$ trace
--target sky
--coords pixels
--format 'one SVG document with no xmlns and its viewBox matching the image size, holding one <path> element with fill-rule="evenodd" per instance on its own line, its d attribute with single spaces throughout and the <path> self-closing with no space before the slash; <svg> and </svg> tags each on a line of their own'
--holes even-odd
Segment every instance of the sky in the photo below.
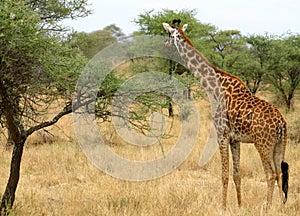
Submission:
<svg viewBox="0 0 300 216">
<path fill-rule="evenodd" d="M 138 26 L 132 21 L 140 14 L 153 9 L 156 11 L 163 9 L 179 10 L 186 9 L 196 9 L 197 13 L 196 17 L 200 22 L 213 25 L 222 30 L 239 30 L 243 34 L 263 34 L 267 33 L 279 35 L 289 32 L 296 33 L 300 33 L 300 0 L 88 0 L 89 6 L 95 13 L 85 18 L 81 18 L 77 20 L 68 20 L 63 23 L 71 27 L 78 31 L 90 32 L 102 29 L 106 26 L 112 24 L 116 24 L 127 35 L 139 29 Z"/>
</svg>

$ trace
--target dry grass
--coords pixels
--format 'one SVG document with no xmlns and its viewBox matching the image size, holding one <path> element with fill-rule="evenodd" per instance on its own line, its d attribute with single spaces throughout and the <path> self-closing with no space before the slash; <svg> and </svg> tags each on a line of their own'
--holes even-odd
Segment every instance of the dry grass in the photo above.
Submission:
<svg viewBox="0 0 300 216">
<path fill-rule="evenodd" d="M 241 154 L 242 194 L 242 209 L 237 207 L 235 188 L 231 176 L 228 194 L 228 208 L 227 212 L 221 212 L 221 179 L 220 158 L 218 152 L 207 166 L 201 170 L 198 166 L 199 157 L 209 134 L 210 125 L 209 114 L 209 107 L 208 103 L 201 103 L 201 110 L 200 134 L 198 142 L 189 158 L 178 168 L 171 173 L 158 179 L 144 182 L 129 182 L 113 178 L 98 170 L 88 161 L 75 140 L 71 125 L 71 116 L 67 116 L 51 129 L 52 133 L 57 135 L 51 144 L 38 145 L 41 139 L 37 134 L 29 139 L 25 149 L 21 169 L 21 177 L 17 191 L 15 204 L 12 214 L 19 215 L 162 215 L 265 215 L 264 210 L 267 186 L 260 159 L 253 145 L 249 144 L 242 145 Z M 299 146 L 289 140 L 285 158 L 290 163 L 290 186 L 288 202 L 283 208 L 280 203 L 277 187 L 274 194 L 272 207 L 267 215 L 297 215 L 300 210 L 300 180 L 299 176 L 300 164 L 299 158 L 300 154 Z M 120 144 L 122 141 L 114 134 L 107 139 L 111 142 L 111 147 L 118 153 L 130 158 L 134 158 L 139 155 L 138 159 L 149 160 L 149 156 L 154 157 L 161 152 L 159 146 L 139 149 Z M 8 175 L 11 151 L 2 151 L 0 158 L 0 192 L 4 190 Z M 291 128 L 299 119 L 299 111 L 285 115 Z M 172 141 L 165 141 L 164 145 L 172 146 Z"/>
</svg>

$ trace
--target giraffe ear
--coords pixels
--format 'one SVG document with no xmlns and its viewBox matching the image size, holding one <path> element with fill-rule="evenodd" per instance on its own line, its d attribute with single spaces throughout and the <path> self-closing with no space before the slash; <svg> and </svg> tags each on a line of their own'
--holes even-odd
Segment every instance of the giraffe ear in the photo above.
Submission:
<svg viewBox="0 0 300 216">
<path fill-rule="evenodd" d="M 188 24 L 184 24 L 182 28 L 182 31 L 185 32 L 186 28 L 187 30 Z"/>
<path fill-rule="evenodd" d="M 163 26 L 166 31 L 170 33 L 171 33 L 175 30 L 167 23 L 163 23 Z"/>
</svg>

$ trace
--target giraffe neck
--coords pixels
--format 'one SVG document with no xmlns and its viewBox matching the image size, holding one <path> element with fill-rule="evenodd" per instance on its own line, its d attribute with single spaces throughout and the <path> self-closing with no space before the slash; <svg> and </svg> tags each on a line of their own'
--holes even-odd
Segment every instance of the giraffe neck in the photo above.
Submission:
<svg viewBox="0 0 300 216">
<path fill-rule="evenodd" d="M 177 42 L 175 45 L 182 59 L 193 76 L 199 80 L 202 86 L 206 91 L 209 97 L 215 101 L 220 101 L 224 100 L 224 96 L 220 78 L 222 75 L 216 71 L 214 67 L 196 50 L 188 39 L 183 41 Z"/>
</svg>

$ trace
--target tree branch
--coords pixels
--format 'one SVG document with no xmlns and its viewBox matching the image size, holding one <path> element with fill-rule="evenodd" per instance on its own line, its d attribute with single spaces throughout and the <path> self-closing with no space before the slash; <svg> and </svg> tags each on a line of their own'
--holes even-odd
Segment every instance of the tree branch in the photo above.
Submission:
<svg viewBox="0 0 300 216">
<path fill-rule="evenodd" d="M 63 110 L 56 115 L 52 120 L 46 121 L 39 124 L 30 128 L 26 131 L 26 136 L 28 136 L 32 134 L 34 132 L 38 130 L 52 125 L 56 123 L 59 119 L 68 114 L 71 113 L 76 110 L 83 106 L 85 106 L 93 102 L 93 99 L 89 99 L 91 100 L 88 100 L 83 103 L 80 103 L 74 104 L 72 107 L 72 103 L 68 103 Z"/>
</svg>

